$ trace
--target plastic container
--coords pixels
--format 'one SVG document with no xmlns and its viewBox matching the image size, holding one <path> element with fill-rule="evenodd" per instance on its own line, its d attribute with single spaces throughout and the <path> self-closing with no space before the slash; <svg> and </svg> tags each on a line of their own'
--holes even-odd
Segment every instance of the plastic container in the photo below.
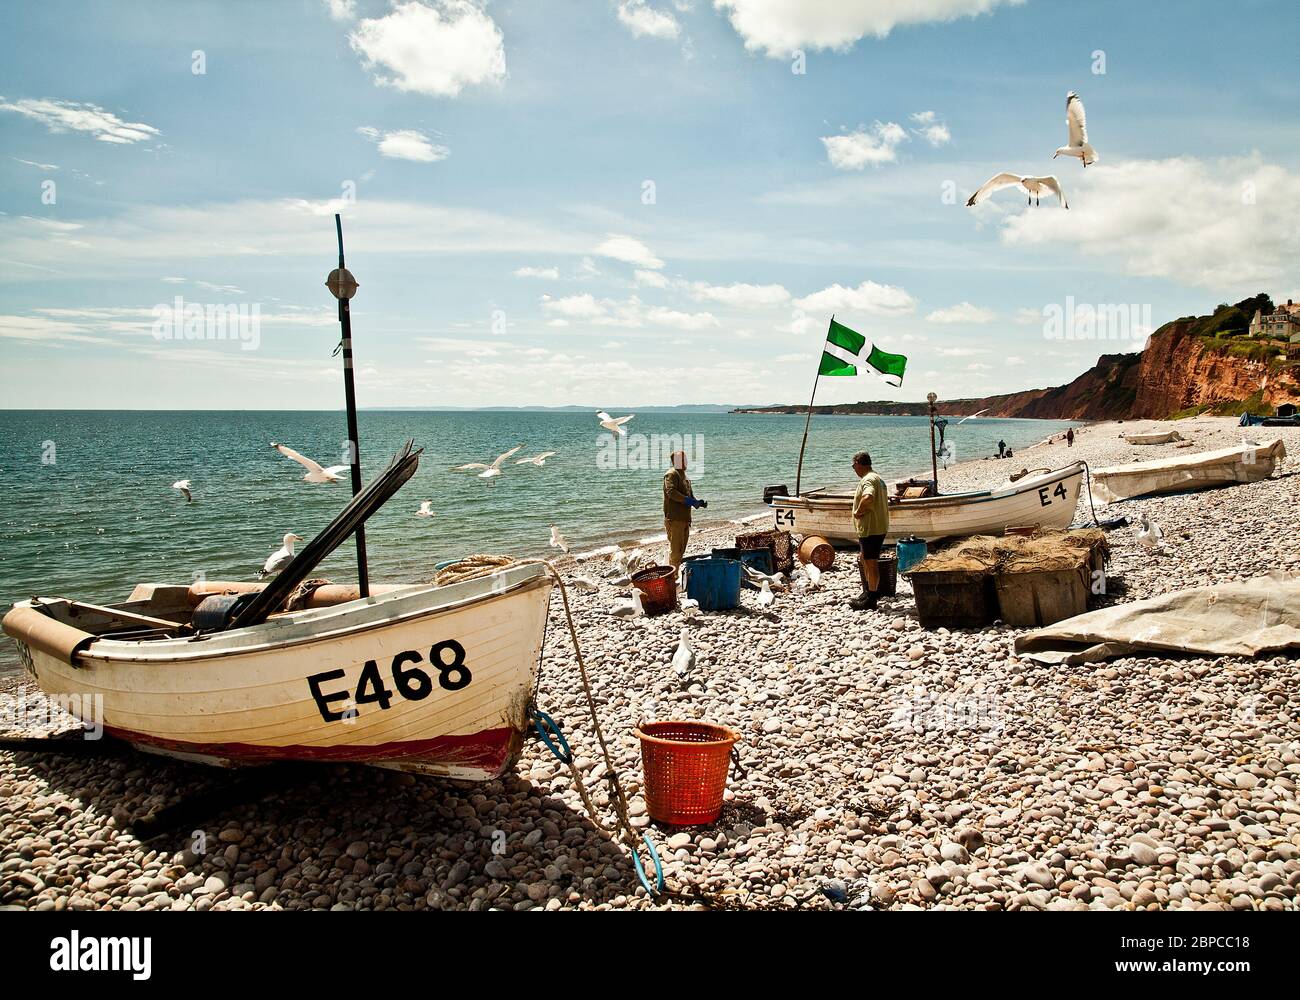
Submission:
<svg viewBox="0 0 1300 1000">
<path fill-rule="evenodd" d="M 687 596 L 697 601 L 701 610 L 710 611 L 735 609 L 739 604 L 742 578 L 741 563 L 737 560 L 709 557 L 686 560 L 683 564 Z"/>
<path fill-rule="evenodd" d="M 729 559 L 736 559 L 765 574 L 771 575 L 774 571 L 773 562 L 773 555 L 770 549 L 716 548 L 711 551 L 714 557 Z"/>
<path fill-rule="evenodd" d="M 733 747 L 740 735 L 728 727 L 709 723 L 681 721 L 645 723 L 635 731 L 641 743 L 644 786 L 643 791 L 649 816 L 655 821 L 675 825 L 700 825 L 714 823 L 721 813 Z"/>
<path fill-rule="evenodd" d="M 632 585 L 642 593 L 642 603 L 646 614 L 651 616 L 668 612 L 676 609 L 678 605 L 677 599 L 676 570 L 670 566 L 657 565 L 635 572 L 631 577 Z"/>
<path fill-rule="evenodd" d="M 914 572 L 909 575 L 915 597 L 920 624 L 927 629 L 944 628 L 979 628 L 992 623 L 998 617 L 998 601 L 992 574 L 958 571 L 940 571 L 936 572 Z"/>
<path fill-rule="evenodd" d="M 896 541 L 897 563 L 898 573 L 907 574 L 926 557 L 928 550 L 926 541 L 915 536 L 909 536 Z"/>
</svg>

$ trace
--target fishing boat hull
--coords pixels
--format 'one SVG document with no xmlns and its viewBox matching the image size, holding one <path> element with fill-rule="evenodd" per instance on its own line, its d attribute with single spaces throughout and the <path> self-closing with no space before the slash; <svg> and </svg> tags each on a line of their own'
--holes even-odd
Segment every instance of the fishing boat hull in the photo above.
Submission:
<svg viewBox="0 0 1300 1000">
<path fill-rule="evenodd" d="M 1083 463 L 1076 463 L 1062 469 L 1026 478 L 998 490 L 890 502 L 890 523 L 887 540 L 911 536 L 927 539 L 1003 533 L 1007 527 L 1034 525 L 1043 528 L 1066 528 L 1074 518 L 1084 472 Z M 795 497 L 772 497 L 775 528 L 803 535 L 820 535 L 832 541 L 851 543 L 858 539 L 851 515 L 852 493 L 845 491 L 818 490 Z"/>
<path fill-rule="evenodd" d="M 80 641 L 64 633 L 51 637 L 47 616 L 24 601 L 6 616 L 3 629 L 17 641 L 25 666 L 45 693 L 90 724 L 145 751 L 224 766 L 290 761 L 352 762 L 465 780 L 489 780 L 505 772 L 518 758 L 527 726 L 552 584 L 542 565 L 522 565 L 482 578 L 438 588 L 420 585 L 334 606 L 275 616 L 261 625 L 189 639 L 126 640 L 106 635 Z"/>
<path fill-rule="evenodd" d="M 1256 482 L 1270 477 L 1278 464 L 1286 455 L 1285 445 L 1279 437 L 1259 444 L 1244 444 L 1230 448 L 1163 459 L 1091 470 L 1092 496 L 1097 503 L 1110 503 L 1133 497 L 1196 490 L 1240 483 Z"/>
<path fill-rule="evenodd" d="M 1176 431 L 1164 431 L 1160 432 L 1140 433 L 1123 435 L 1125 442 L 1131 445 L 1145 446 L 1162 444 L 1182 440 L 1181 435 Z"/>
</svg>

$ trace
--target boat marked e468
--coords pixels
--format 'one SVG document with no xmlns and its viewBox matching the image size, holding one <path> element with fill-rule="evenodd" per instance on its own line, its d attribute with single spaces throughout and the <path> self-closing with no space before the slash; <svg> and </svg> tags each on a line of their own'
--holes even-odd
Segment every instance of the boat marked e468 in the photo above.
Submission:
<svg viewBox="0 0 1300 1000">
<path fill-rule="evenodd" d="M 394 693 L 385 685 L 376 660 L 367 660 L 361 671 L 356 689 L 350 696 L 347 690 L 324 693 L 322 684 L 344 678 L 347 672 L 341 668 L 311 675 L 306 678 L 310 691 L 323 720 L 327 722 L 355 720 L 360 705 L 374 703 L 383 711 L 390 707 Z M 397 653 L 392 659 L 391 676 L 397 694 L 407 701 L 422 701 L 433 692 L 433 682 L 429 672 L 414 665 L 424 661 L 419 651 L 409 650 Z M 465 663 L 465 648 L 455 640 L 444 640 L 433 645 L 429 652 L 429 664 L 437 669 L 438 685 L 446 691 L 459 691 L 470 684 L 473 675 Z M 335 711 L 330 707 L 332 702 L 346 702 L 350 699 L 353 705 L 342 711 Z M 444 661 L 444 652 L 451 655 L 451 662 Z"/>
</svg>

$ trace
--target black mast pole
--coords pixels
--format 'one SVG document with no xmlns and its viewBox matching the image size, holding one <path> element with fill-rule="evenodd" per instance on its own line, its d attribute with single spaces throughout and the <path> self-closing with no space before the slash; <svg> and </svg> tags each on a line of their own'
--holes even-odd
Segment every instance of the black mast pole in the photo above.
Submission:
<svg viewBox="0 0 1300 1000">
<path fill-rule="evenodd" d="M 357 284 L 345 268 L 344 252 L 340 213 L 335 218 L 338 243 L 338 269 L 327 283 L 338 300 L 347 418 L 348 446 L 352 492 L 354 496 L 361 492 L 362 484 L 359 451 L 359 438 L 355 395 L 350 317 L 350 299 L 355 293 Z M 359 591 L 361 597 L 369 597 L 368 571 L 364 527 L 359 524 L 355 533 L 356 538 Z"/>
</svg>

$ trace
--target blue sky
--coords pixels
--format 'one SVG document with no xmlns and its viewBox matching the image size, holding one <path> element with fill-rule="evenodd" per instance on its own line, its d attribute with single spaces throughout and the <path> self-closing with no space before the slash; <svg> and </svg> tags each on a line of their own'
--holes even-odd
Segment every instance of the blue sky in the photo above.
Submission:
<svg viewBox="0 0 1300 1000">
<path fill-rule="evenodd" d="M 1300 15 L 1294 2 L 1054 2 L 1050 0 L 520 0 L 482 4 L 459 0 L 275 0 L 227 3 L 50 3 L 17 8 L 0 46 L 0 405 L 13 407 L 330 408 L 340 405 L 336 320 L 323 280 L 335 259 L 332 211 L 343 209 L 349 265 L 362 285 L 353 310 L 361 406 L 646 405 L 703 402 L 798 402 L 806 398 L 829 314 L 910 361 L 900 390 L 871 377 L 823 380 L 818 401 L 982 395 L 1067 382 L 1103 354 L 1141 348 L 1141 330 L 1104 340 L 1048 338 L 1045 310 L 1133 303 L 1154 325 L 1259 291 L 1300 299 L 1300 76 L 1270 41 L 1297 37 Z M 255 341 L 158 338 L 154 322 L 180 295 L 187 304 L 258 307 Z M 1014 189 L 967 209 L 967 196 L 998 171 L 1058 176 L 1071 205 L 1027 207 Z M 1051 155 L 1066 142 L 1065 93 L 1081 94 L 1098 163 Z"/>
</svg>

